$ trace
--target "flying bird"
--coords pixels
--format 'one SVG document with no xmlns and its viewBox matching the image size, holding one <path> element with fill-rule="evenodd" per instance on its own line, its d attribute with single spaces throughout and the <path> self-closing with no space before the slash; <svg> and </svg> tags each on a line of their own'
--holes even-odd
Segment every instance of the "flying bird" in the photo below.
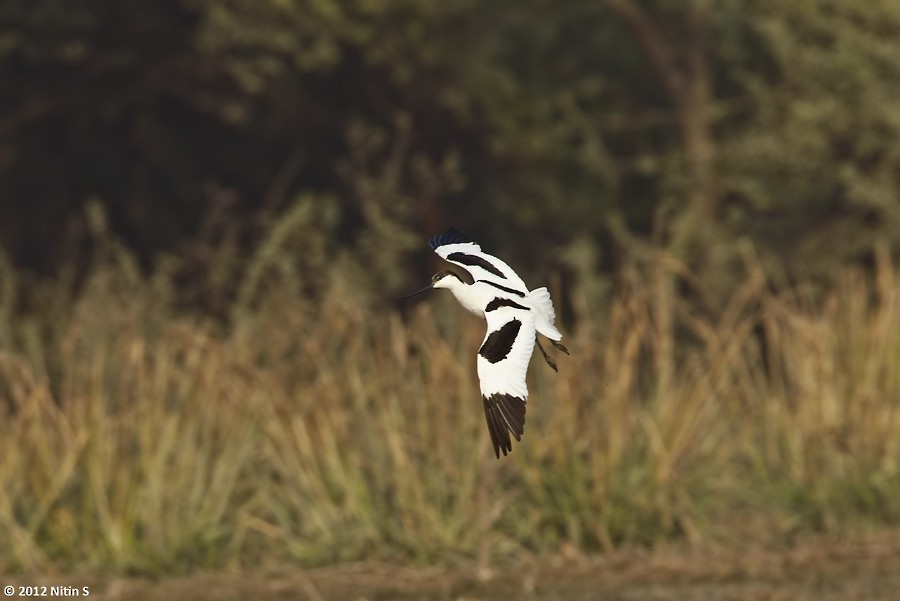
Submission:
<svg viewBox="0 0 900 601">
<path fill-rule="evenodd" d="M 510 434 L 519 442 L 524 432 L 527 395 L 526 372 L 536 342 L 545 360 L 556 372 L 557 366 L 537 339 L 537 333 L 545 336 L 558 349 L 568 354 L 568 350 L 560 342 L 562 336 L 554 324 L 555 312 L 546 286 L 529 291 L 522 279 L 502 260 L 482 251 L 481 247 L 451 227 L 444 234 L 431 239 L 428 244 L 440 257 L 466 270 L 472 276 L 473 284 L 466 283 L 454 272 L 446 270 L 436 273 L 428 286 L 403 298 L 408 298 L 435 288 L 448 288 L 461 305 L 470 312 L 487 320 L 487 332 L 477 355 L 477 370 L 489 433 L 496 456 L 507 455 L 512 449 Z"/>
</svg>

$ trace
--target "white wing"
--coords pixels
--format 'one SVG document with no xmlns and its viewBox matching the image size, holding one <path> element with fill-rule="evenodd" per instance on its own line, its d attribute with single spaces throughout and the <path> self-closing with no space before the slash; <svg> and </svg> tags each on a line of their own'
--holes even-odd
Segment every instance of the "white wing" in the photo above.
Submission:
<svg viewBox="0 0 900 601">
<path fill-rule="evenodd" d="M 527 394 L 526 373 L 535 342 L 534 316 L 530 310 L 502 306 L 484 313 L 487 320 L 487 332 L 477 357 L 477 368 L 487 423 L 495 453 L 499 459 L 501 449 L 505 456 L 512 449 L 510 433 L 519 441 L 524 432 Z"/>
<path fill-rule="evenodd" d="M 475 281 L 487 281 L 495 283 L 500 289 L 523 295 L 529 293 L 526 285 L 510 266 L 500 259 L 482 251 L 479 245 L 471 241 L 459 232 L 453 228 L 449 228 L 443 235 L 432 238 L 429 243 L 432 249 L 445 260 L 461 267 L 470 273 Z"/>
</svg>

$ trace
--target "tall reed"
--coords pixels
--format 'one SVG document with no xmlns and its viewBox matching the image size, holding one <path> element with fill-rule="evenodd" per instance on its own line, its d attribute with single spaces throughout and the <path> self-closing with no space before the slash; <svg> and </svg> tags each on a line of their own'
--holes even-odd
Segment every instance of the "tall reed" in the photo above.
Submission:
<svg viewBox="0 0 900 601">
<path fill-rule="evenodd" d="M 354 293 L 356 283 L 334 271 L 322 300 L 311 302 L 274 285 L 251 306 L 236 308 L 228 328 L 179 314 L 165 293 L 171 284 L 144 280 L 125 264 L 101 266 L 72 304 L 25 324 L 7 316 L 0 344 L 0 571 L 90 567 L 158 573 L 197 567 L 289 561 L 316 563 L 373 558 L 398 561 L 493 560 L 574 548 L 586 552 L 674 540 L 744 540 L 747 535 L 775 541 L 812 530 L 838 533 L 895 522 L 900 516 L 900 369 L 900 279 L 883 252 L 874 277 L 850 269 L 823 295 L 775 286 L 748 253 L 746 279 L 721 310 L 704 310 L 673 292 L 691 284 L 680 267 L 664 255 L 644 260 L 623 271 L 607 303 L 586 284 L 573 288 L 574 326 L 563 325 L 571 355 L 560 358 L 558 375 L 536 359 L 530 370 L 527 433 L 509 457 L 497 462 L 489 448 L 473 362 L 485 326 L 438 294 L 402 313 Z"/>
</svg>

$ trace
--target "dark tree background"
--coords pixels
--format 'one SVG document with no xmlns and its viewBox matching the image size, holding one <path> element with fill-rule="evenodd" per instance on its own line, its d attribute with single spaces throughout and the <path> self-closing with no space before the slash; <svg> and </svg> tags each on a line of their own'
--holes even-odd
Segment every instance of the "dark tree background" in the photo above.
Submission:
<svg viewBox="0 0 900 601">
<path fill-rule="evenodd" d="M 238 266 L 284 220 L 299 224 L 298 252 L 355 258 L 393 289 L 406 285 L 414 256 L 425 262 L 424 238 L 453 224 L 536 273 L 564 263 L 577 249 L 592 248 L 598 270 L 613 270 L 624 252 L 664 249 L 695 271 L 714 296 L 734 283 L 740 238 L 752 241 L 763 260 L 795 278 L 816 278 L 841 263 L 867 261 L 874 244 L 900 245 L 900 3 L 893 1 L 810 0 L 789 3 L 778 0 L 538 0 L 483 2 L 472 0 L 230 0 L 5 0 L 0 9 L 0 244 L 15 265 L 45 275 L 88 260 L 91 243 L 88 205 L 104 208 L 112 230 L 152 273 L 162 257 L 176 257 L 183 281 L 202 281 L 226 255 Z"/>
</svg>

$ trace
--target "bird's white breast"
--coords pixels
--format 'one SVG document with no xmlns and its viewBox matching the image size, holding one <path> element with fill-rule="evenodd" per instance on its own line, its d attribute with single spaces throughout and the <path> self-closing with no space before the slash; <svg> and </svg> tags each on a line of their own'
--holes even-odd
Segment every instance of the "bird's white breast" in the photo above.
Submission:
<svg viewBox="0 0 900 601">
<path fill-rule="evenodd" d="M 496 295 L 497 290 L 489 285 L 482 282 L 476 282 L 470 285 L 466 285 L 454 286 L 451 290 L 458 302 L 468 311 L 480 317 L 484 318 L 484 310 L 486 306 Z"/>
</svg>

